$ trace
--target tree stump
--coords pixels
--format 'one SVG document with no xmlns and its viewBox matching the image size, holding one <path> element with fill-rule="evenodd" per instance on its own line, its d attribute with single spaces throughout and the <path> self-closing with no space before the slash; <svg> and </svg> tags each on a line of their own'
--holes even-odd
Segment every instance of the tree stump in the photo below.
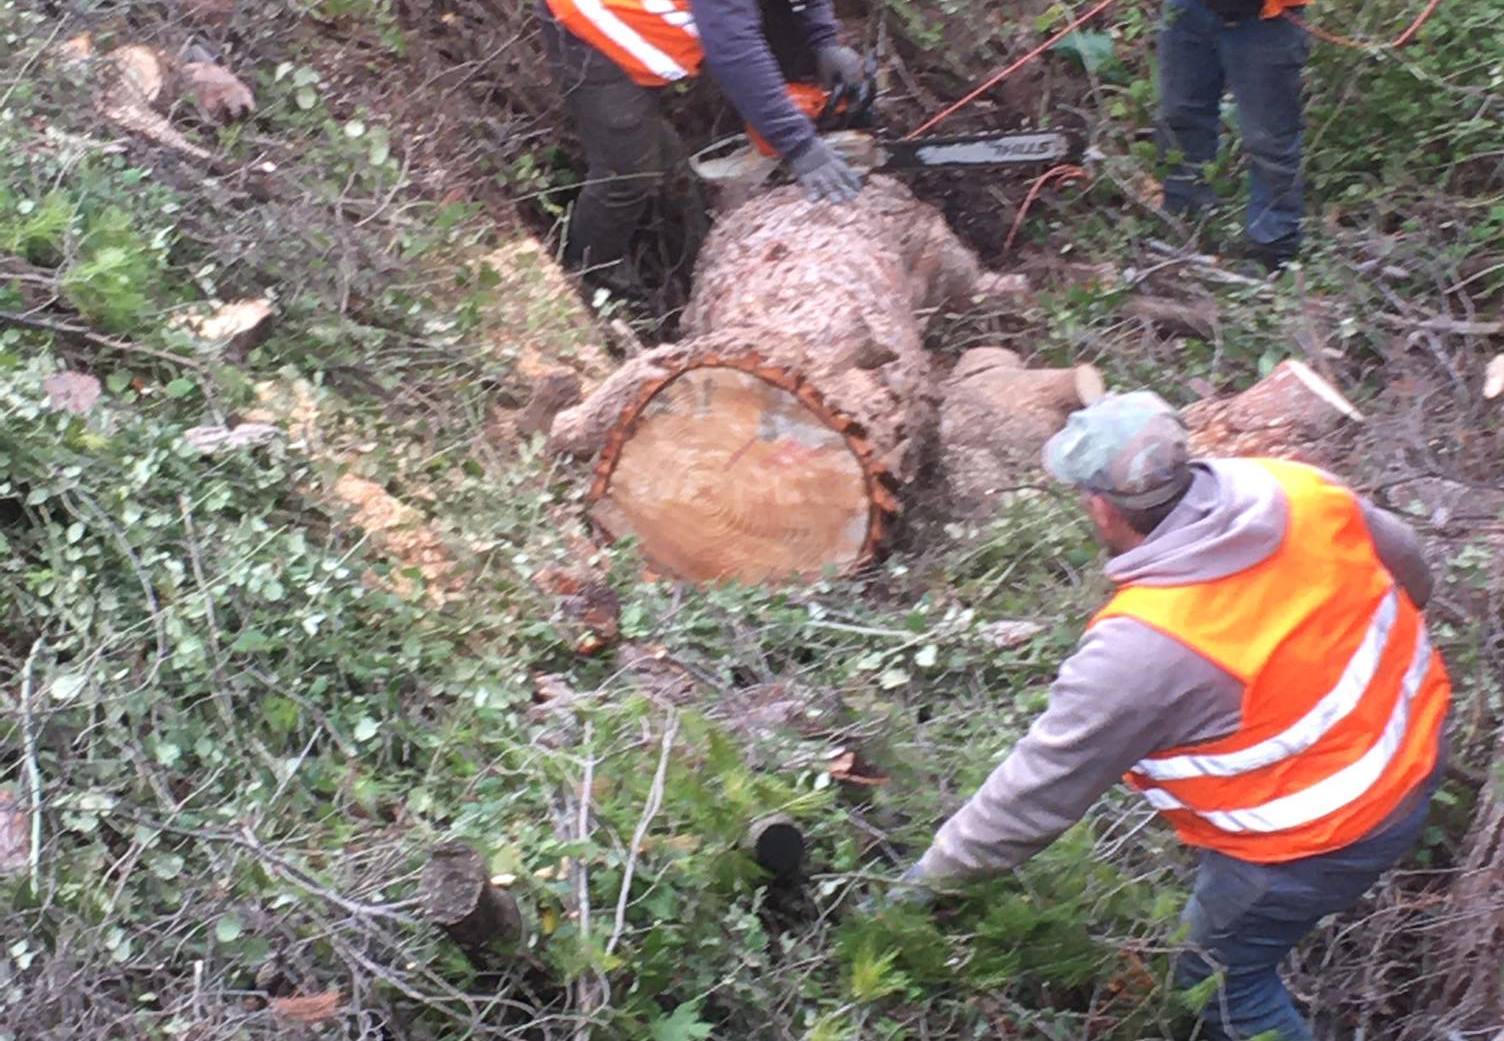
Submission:
<svg viewBox="0 0 1504 1041">
<path fill-rule="evenodd" d="M 487 949 L 514 943 L 524 935 L 523 921 L 515 899 L 490 882 L 484 860 L 476 850 L 462 843 L 452 842 L 435 846 L 421 874 L 420 895 L 427 916 L 445 931 L 474 963 Z"/>
<path fill-rule="evenodd" d="M 550 436 L 555 452 L 600 456 L 591 495 L 593 520 L 612 538 L 634 535 L 651 566 L 680 579 L 756 582 L 852 570 L 875 554 L 899 505 L 898 489 L 916 476 L 924 440 L 934 429 L 936 386 L 921 334 L 928 311 L 947 303 L 969 305 L 976 297 L 1004 297 L 1023 289 L 1019 279 L 985 273 L 936 212 L 895 181 L 875 177 L 850 206 L 812 204 L 793 186 L 759 195 L 719 221 L 701 254 L 692 296 L 681 323 L 687 339 L 631 359 L 580 405 L 557 415 Z"/>
<path fill-rule="evenodd" d="M 1265 456 L 1291 459 L 1330 468 L 1338 463 L 1347 441 L 1341 436 L 1364 416 L 1334 387 L 1299 360 L 1285 360 L 1266 377 L 1240 393 L 1227 397 L 1197 401 L 1181 411 L 1189 430 L 1189 443 L 1192 456 Z"/>
<path fill-rule="evenodd" d="M 1024 481 L 1036 484 L 1040 476 L 1040 453 L 1046 441 L 1063 426 L 1069 413 L 1102 398 L 1105 384 L 1096 369 L 1089 365 L 1058 369 L 1026 369 L 1015 352 L 990 346 L 965 352 L 945 383 L 939 430 L 941 459 L 954 509 L 967 515 L 985 512 L 1008 486 Z"/>
</svg>

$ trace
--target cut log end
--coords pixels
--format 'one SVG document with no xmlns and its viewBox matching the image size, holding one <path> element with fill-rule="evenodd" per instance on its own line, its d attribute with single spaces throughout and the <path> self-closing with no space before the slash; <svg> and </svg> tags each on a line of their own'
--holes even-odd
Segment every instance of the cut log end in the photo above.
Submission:
<svg viewBox="0 0 1504 1041">
<path fill-rule="evenodd" d="M 515 899 L 489 882 L 483 858 L 472 848 L 460 843 L 445 843 L 434 848 L 423 870 L 420 883 L 421 897 L 426 915 L 468 953 L 472 954 L 490 946 L 514 943 L 523 935 L 523 922 Z"/>
<path fill-rule="evenodd" d="M 777 880 L 786 881 L 797 877 L 802 867 L 805 849 L 805 839 L 803 833 L 791 818 L 782 814 L 759 819 L 749 828 L 744 843 L 745 850 L 757 863 Z"/>
<path fill-rule="evenodd" d="M 654 570 L 688 581 L 732 580 L 753 583 L 849 571 L 872 555 L 892 501 L 882 486 L 880 469 L 852 422 L 826 408 L 811 389 L 782 372 L 742 359 L 701 360 L 649 386 L 635 409 L 623 417 L 608 440 L 592 492 L 594 521 L 613 539 L 633 535 Z"/>
</svg>

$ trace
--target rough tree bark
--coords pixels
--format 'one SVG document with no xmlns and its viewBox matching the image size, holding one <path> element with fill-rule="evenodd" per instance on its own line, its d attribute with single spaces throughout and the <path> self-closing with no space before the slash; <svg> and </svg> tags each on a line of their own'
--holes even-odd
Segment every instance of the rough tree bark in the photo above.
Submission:
<svg viewBox="0 0 1504 1041">
<path fill-rule="evenodd" d="M 985 512 L 1009 485 L 1040 482 L 1040 453 L 1046 440 L 1060 429 L 1069 413 L 1102 398 L 1105 388 L 1100 374 L 1090 364 L 1060 369 L 1026 369 L 1016 353 L 1002 348 L 986 347 L 965 352 L 945 382 L 940 424 L 940 456 L 954 510 L 969 514 Z"/>
<path fill-rule="evenodd" d="M 1201 456 L 1266 456 L 1292 459 L 1334 469 L 1351 442 L 1345 435 L 1364 417 L 1339 391 L 1300 361 L 1285 360 L 1266 377 L 1240 393 L 1228 397 L 1207 399 L 1193 403 L 1181 412 L 1190 431 L 1191 454 Z"/>
<path fill-rule="evenodd" d="M 984 272 L 936 212 L 895 181 L 878 177 L 847 207 L 811 204 L 793 187 L 776 189 L 751 200 L 718 221 L 700 257 L 692 298 L 682 321 L 685 339 L 631 359 L 580 405 L 557 416 L 550 433 L 553 450 L 581 456 L 599 454 L 592 517 L 612 537 L 635 534 L 647 559 L 660 570 L 690 580 L 736 579 L 751 582 L 849 569 L 874 553 L 898 504 L 897 490 L 917 475 L 923 442 L 934 430 L 937 395 L 932 360 L 922 346 L 923 325 L 932 309 L 1021 293 L 1023 279 Z"/>
</svg>

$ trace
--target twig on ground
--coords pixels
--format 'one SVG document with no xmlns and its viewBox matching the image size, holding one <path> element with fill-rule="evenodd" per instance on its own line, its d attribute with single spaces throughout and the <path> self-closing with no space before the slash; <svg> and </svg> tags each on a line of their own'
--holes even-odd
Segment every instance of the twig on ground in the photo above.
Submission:
<svg viewBox="0 0 1504 1041">
<path fill-rule="evenodd" d="M 617 900 L 613 929 L 604 949 L 607 956 L 614 951 L 623 933 L 630 889 L 633 880 L 642 843 L 662 803 L 668 764 L 673 743 L 678 727 L 678 713 L 671 709 L 662 734 L 660 754 L 650 789 L 631 839 L 627 860 Z"/>
<path fill-rule="evenodd" d="M 23 667 L 20 702 L 23 737 L 23 753 L 30 790 L 30 843 L 28 857 L 29 876 L 33 896 L 40 895 L 40 870 L 42 839 L 42 777 L 37 756 L 36 737 L 31 711 L 35 663 L 45 644 L 45 637 L 38 637 L 32 644 Z"/>
<path fill-rule="evenodd" d="M 97 349 L 144 355 L 199 371 L 207 375 L 211 373 L 209 366 L 190 357 L 104 336 L 85 327 L 8 312 L 0 312 L 0 325 L 6 325 L 54 334 Z"/>
</svg>

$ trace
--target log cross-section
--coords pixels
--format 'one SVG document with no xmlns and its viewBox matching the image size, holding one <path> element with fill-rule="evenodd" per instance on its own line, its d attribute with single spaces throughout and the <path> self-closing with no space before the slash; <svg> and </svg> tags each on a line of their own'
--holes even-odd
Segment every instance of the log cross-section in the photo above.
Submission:
<svg viewBox="0 0 1504 1041">
<path fill-rule="evenodd" d="M 845 570 L 870 556 L 883 538 L 887 518 L 897 506 L 889 477 L 858 422 L 828 407 L 816 389 L 796 375 L 751 357 L 705 355 L 649 383 L 606 440 L 591 493 L 593 520 L 612 538 L 635 534 L 647 559 L 677 576 L 693 580 L 733 579 L 748 582 L 819 574 L 823 569 Z"/>
</svg>

